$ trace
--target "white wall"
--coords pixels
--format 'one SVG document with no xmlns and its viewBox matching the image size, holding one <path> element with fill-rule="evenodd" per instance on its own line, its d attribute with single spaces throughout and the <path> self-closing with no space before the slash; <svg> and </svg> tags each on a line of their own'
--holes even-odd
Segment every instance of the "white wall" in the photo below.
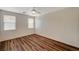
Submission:
<svg viewBox="0 0 79 59">
<path fill-rule="evenodd" d="M 28 26 L 27 20 L 30 16 L 20 14 L 16 13 L 14 13 L 6 11 L 1 11 L 1 17 L 3 15 L 12 15 L 16 16 L 16 30 L 12 31 L 4 31 L 3 28 L 3 24 L 1 24 L 1 28 L 0 31 L 1 29 L 0 37 L 0 41 L 2 41 L 15 38 L 18 37 L 25 36 L 31 34 L 35 33 L 34 32 L 34 29 L 28 29 L 27 24 Z M 0 21 L 2 21 L 2 17 L 0 19 Z"/>
<path fill-rule="evenodd" d="M 79 47 L 79 8 L 67 8 L 60 11 L 54 12 L 52 12 L 47 14 L 39 17 L 35 19 L 37 20 L 35 20 L 36 22 L 35 21 L 36 24 L 36 33 L 46 37 L 54 39 L 58 41 L 63 42 L 67 44 L 73 45 L 74 46 Z"/>
<path fill-rule="evenodd" d="M 0 13 L 0 39 L 2 39 L 1 32 L 1 10 Z"/>
</svg>

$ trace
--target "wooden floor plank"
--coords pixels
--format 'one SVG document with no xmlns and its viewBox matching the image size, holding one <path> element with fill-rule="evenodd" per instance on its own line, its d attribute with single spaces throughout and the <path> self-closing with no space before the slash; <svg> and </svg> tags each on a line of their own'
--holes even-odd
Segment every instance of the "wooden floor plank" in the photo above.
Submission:
<svg viewBox="0 0 79 59">
<path fill-rule="evenodd" d="M 13 39 L 1 42 L 0 43 L 0 51 L 79 51 L 79 48 L 74 47 L 60 42 L 56 41 L 52 39 L 47 38 L 36 34 L 34 34 L 26 36 Z"/>
</svg>

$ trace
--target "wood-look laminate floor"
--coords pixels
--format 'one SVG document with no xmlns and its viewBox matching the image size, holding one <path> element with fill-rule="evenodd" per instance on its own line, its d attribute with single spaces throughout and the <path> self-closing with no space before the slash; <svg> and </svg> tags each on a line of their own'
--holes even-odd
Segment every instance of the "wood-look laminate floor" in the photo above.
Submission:
<svg viewBox="0 0 79 59">
<path fill-rule="evenodd" d="M 1 42 L 0 43 L 0 50 L 3 51 L 79 51 L 79 49 L 68 45 L 62 43 L 54 40 L 43 37 L 39 35 L 33 34 L 31 35 L 30 35 L 18 38 L 14 39 Z"/>
</svg>

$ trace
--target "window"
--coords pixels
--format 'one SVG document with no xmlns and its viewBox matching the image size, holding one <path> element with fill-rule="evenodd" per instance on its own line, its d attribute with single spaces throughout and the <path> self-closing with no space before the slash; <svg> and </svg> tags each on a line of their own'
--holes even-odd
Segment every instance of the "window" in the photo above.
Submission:
<svg viewBox="0 0 79 59">
<path fill-rule="evenodd" d="M 15 30 L 16 28 L 16 17 L 15 16 L 5 15 L 3 17 L 4 26 L 4 30 Z"/>
<path fill-rule="evenodd" d="M 29 18 L 28 21 L 28 28 L 34 28 L 34 19 L 33 18 Z"/>
</svg>

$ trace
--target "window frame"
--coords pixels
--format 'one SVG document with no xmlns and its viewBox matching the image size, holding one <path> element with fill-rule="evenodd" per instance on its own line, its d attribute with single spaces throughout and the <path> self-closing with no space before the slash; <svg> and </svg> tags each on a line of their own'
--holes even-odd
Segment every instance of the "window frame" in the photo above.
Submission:
<svg viewBox="0 0 79 59">
<path fill-rule="evenodd" d="M 34 18 L 28 18 L 28 25 L 28 29 L 34 29 L 35 25 L 35 21 Z M 31 20 L 32 19 L 32 24 L 29 20 Z M 30 26 L 31 25 L 33 26 Z"/>
<path fill-rule="evenodd" d="M 4 31 L 15 31 L 16 29 L 16 16 L 12 15 L 3 15 L 3 28 Z M 6 24 L 4 16 L 5 17 L 6 16 L 10 16 L 8 17 L 12 16 L 10 17 L 15 17 L 14 21 L 15 19 L 14 24 L 14 28 L 10 29 L 12 28 L 6 29 L 5 28 L 5 22 Z M 9 23 L 10 23 L 10 22 L 9 21 Z M 12 23 L 13 23 L 13 22 L 12 21 Z"/>
</svg>

